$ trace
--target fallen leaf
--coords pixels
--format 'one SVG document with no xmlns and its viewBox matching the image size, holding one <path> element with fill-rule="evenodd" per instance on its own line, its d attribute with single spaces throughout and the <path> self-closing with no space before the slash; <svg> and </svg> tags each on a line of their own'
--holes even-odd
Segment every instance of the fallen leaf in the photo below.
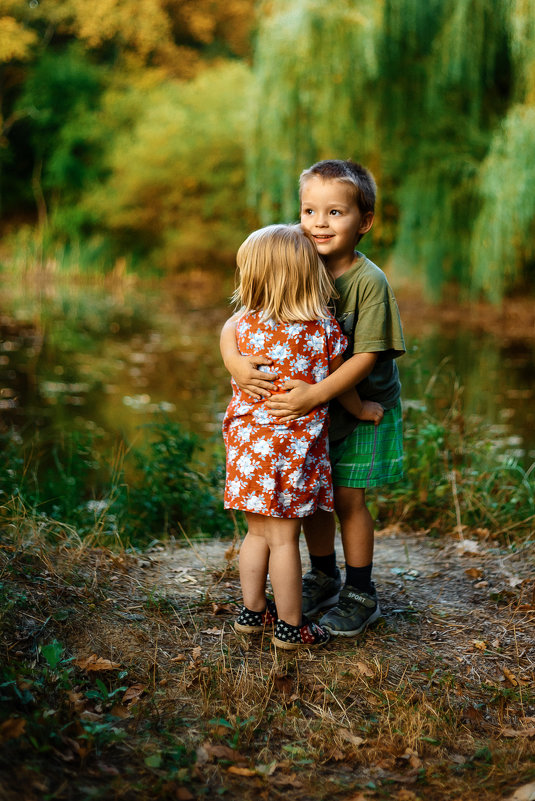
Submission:
<svg viewBox="0 0 535 801">
<path fill-rule="evenodd" d="M 74 708 L 74 710 L 78 712 L 85 707 L 85 698 L 83 694 L 78 692 L 72 691 L 68 691 L 67 694 L 70 702 Z"/>
<path fill-rule="evenodd" d="M 328 758 L 329 759 L 336 761 L 342 761 L 346 758 L 346 754 L 344 752 L 337 748 L 336 748 L 331 752 L 329 753 Z"/>
<path fill-rule="evenodd" d="M 472 640 L 473 644 L 477 649 L 482 651 L 486 651 L 488 647 L 486 642 L 482 640 Z"/>
<path fill-rule="evenodd" d="M 146 689 L 146 686 L 138 683 L 137 684 L 131 685 L 125 692 L 121 701 L 125 704 L 132 705 L 137 699 L 138 701 L 140 697 Z"/>
<path fill-rule="evenodd" d="M 360 661 L 359 660 L 356 664 L 357 669 L 358 668 L 359 672 L 366 676 L 370 678 L 374 676 L 374 671 L 369 668 L 364 662 Z"/>
<path fill-rule="evenodd" d="M 233 605 L 229 604 L 220 604 L 214 602 L 212 605 L 212 611 L 214 615 L 230 614 L 234 614 L 236 610 Z"/>
<path fill-rule="evenodd" d="M 108 765 L 102 762 L 97 762 L 97 766 L 101 772 L 107 775 L 111 775 L 116 776 L 120 775 L 120 771 L 114 766 Z"/>
<path fill-rule="evenodd" d="M 179 787 L 176 789 L 175 798 L 179 801 L 193 801 L 195 797 L 187 788 L 183 787 Z"/>
<path fill-rule="evenodd" d="M 465 575 L 469 576 L 471 578 L 479 578 L 483 575 L 483 571 L 481 568 L 471 567 L 464 571 Z"/>
<path fill-rule="evenodd" d="M 209 758 L 214 758 L 220 760 L 226 760 L 234 762 L 242 762 L 246 760 L 241 754 L 228 746 L 223 744 L 213 744 L 209 742 L 205 742 L 202 746 Z"/>
<path fill-rule="evenodd" d="M 18 738 L 24 731 L 26 726 L 26 720 L 23 718 L 9 718 L 0 725 L 0 741 Z"/>
<path fill-rule="evenodd" d="M 90 672 L 94 672 L 119 669 L 120 668 L 120 664 L 111 661 L 102 657 L 99 657 L 95 654 L 92 655 L 86 658 L 82 658 L 75 661 L 75 665 L 81 669 Z"/>
<path fill-rule="evenodd" d="M 194 661 L 196 661 L 201 658 L 201 653 L 202 651 L 201 646 L 196 646 L 192 651 L 192 657 Z"/>
<path fill-rule="evenodd" d="M 469 706 L 463 709 L 462 715 L 462 719 L 469 720 L 473 722 L 478 722 L 483 719 L 483 715 L 481 711 L 472 706 Z"/>
<path fill-rule="evenodd" d="M 510 797 L 509 795 L 505 801 L 535 801 L 535 782 L 531 782 L 516 789 Z"/>
<path fill-rule="evenodd" d="M 524 580 L 516 576 L 509 578 L 508 583 L 510 587 L 514 588 L 524 583 Z"/>
<path fill-rule="evenodd" d="M 186 661 L 187 658 L 185 654 L 178 654 L 178 655 L 170 660 L 172 662 L 181 662 Z"/>
<path fill-rule="evenodd" d="M 518 682 L 514 675 L 508 668 L 504 666 L 502 669 L 502 671 L 505 677 L 510 681 L 513 686 L 518 686 Z"/>
<path fill-rule="evenodd" d="M 467 555 L 478 554 L 480 551 L 480 546 L 478 541 L 474 540 L 463 539 L 457 543 L 457 549 L 461 555 Z"/>
<path fill-rule="evenodd" d="M 502 735 L 509 738 L 520 737 L 535 737 L 535 727 L 521 730 L 515 730 L 511 728 L 506 728 L 501 731 Z"/>
<path fill-rule="evenodd" d="M 276 761 L 272 761 L 271 763 L 267 764 L 260 764 L 256 765 L 256 772 L 261 775 L 266 776 L 272 776 L 277 768 L 278 766 Z"/>
<path fill-rule="evenodd" d="M 227 772 L 236 775 L 247 777 L 256 776 L 256 771 L 248 768 L 235 766 L 234 765 L 227 768 Z"/>
<path fill-rule="evenodd" d="M 203 630 L 200 632 L 209 635 L 216 636 L 220 635 L 223 630 L 221 629 L 216 628 L 213 628 L 209 629 Z"/>
<path fill-rule="evenodd" d="M 118 718 L 122 719 L 126 719 L 132 715 L 132 712 L 126 707 L 119 703 L 113 705 L 110 711 L 111 715 Z"/>
<path fill-rule="evenodd" d="M 286 675 L 282 674 L 277 674 L 274 678 L 274 686 L 283 696 L 288 697 L 293 694 L 294 683 L 292 678 Z"/>
<path fill-rule="evenodd" d="M 354 734 L 349 730 L 341 727 L 338 731 L 342 738 L 357 747 L 363 744 L 366 741 L 361 737 Z"/>
</svg>

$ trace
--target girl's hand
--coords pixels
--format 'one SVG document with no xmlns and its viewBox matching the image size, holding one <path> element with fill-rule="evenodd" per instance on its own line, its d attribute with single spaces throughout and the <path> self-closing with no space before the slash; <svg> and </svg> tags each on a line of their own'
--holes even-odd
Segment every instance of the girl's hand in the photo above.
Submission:
<svg viewBox="0 0 535 801">
<path fill-rule="evenodd" d="M 283 422 L 291 421 L 305 415 L 318 405 L 315 399 L 314 390 L 315 386 L 298 379 L 293 379 L 285 382 L 282 388 L 284 390 L 283 394 L 272 395 L 270 399 L 266 401 L 265 405 L 273 415 Z"/>
<path fill-rule="evenodd" d="M 362 403 L 362 409 L 358 415 L 358 419 L 366 421 L 370 421 L 377 425 L 380 423 L 384 415 L 384 409 L 380 404 L 372 401 L 364 400 Z"/>
<path fill-rule="evenodd" d="M 273 389 L 273 381 L 278 377 L 277 374 L 258 370 L 258 365 L 271 365 L 272 361 L 264 356 L 250 355 L 240 356 L 233 357 L 231 374 L 238 387 L 246 394 L 256 400 L 270 397 Z"/>
</svg>

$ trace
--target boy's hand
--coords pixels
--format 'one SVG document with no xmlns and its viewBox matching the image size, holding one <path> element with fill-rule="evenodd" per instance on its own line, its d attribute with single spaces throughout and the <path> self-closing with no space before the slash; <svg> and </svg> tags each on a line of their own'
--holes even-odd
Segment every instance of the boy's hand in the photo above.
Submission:
<svg viewBox="0 0 535 801">
<path fill-rule="evenodd" d="M 384 409 L 380 404 L 372 401 L 364 400 L 362 403 L 362 409 L 357 418 L 364 421 L 370 421 L 377 425 L 380 423 L 384 415 Z"/>
<path fill-rule="evenodd" d="M 286 391 L 282 394 L 273 395 L 270 399 L 266 401 L 265 405 L 273 415 L 283 422 L 294 420 L 306 414 L 319 404 L 315 398 L 314 387 L 318 385 L 312 385 L 298 379 L 292 379 L 285 382 L 281 389 Z"/>
<path fill-rule="evenodd" d="M 259 355 L 236 356 L 232 361 L 232 377 L 240 389 L 246 394 L 255 399 L 270 398 L 273 388 L 272 382 L 277 378 L 277 374 L 258 370 L 258 365 L 271 365 L 272 361 L 266 357 Z"/>
</svg>

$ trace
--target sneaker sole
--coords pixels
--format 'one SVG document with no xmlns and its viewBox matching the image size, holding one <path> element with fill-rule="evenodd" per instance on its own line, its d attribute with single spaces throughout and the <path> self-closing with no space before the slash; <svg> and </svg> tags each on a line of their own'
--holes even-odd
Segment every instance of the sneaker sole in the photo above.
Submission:
<svg viewBox="0 0 535 801">
<path fill-rule="evenodd" d="M 285 641 L 280 640 L 273 636 L 272 641 L 273 645 L 284 650 L 296 650 L 302 648 L 316 648 L 325 645 L 329 642 L 329 639 L 316 643 L 293 643 Z"/>
<path fill-rule="evenodd" d="M 381 617 L 381 611 L 379 605 L 375 611 L 359 628 L 352 630 L 338 630 L 331 626 L 328 621 L 324 622 L 320 621 L 321 627 L 327 630 L 333 636 L 343 636 L 347 637 L 356 636 L 364 631 Z"/>
<path fill-rule="evenodd" d="M 262 633 L 266 628 L 262 626 L 250 626 L 242 624 L 235 622 L 233 627 L 234 627 L 235 632 L 243 634 L 253 634 Z"/>
<path fill-rule="evenodd" d="M 303 614 L 308 615 L 312 615 L 321 610 L 330 607 L 335 606 L 339 599 L 340 592 L 324 600 L 313 608 L 309 609 L 303 606 Z"/>
</svg>

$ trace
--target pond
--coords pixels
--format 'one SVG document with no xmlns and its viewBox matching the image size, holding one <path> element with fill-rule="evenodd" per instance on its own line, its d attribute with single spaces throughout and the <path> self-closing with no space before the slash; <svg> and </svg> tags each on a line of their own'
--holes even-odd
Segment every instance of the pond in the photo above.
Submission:
<svg viewBox="0 0 535 801">
<path fill-rule="evenodd" d="M 0 317 L 0 431 L 13 427 L 27 440 L 38 432 L 42 445 L 52 444 L 66 432 L 77 429 L 91 430 L 107 444 L 120 440 L 136 445 L 145 437 L 143 425 L 162 414 L 192 430 L 208 442 L 219 443 L 220 422 L 230 394 L 229 379 L 219 357 L 218 338 L 220 327 L 228 315 L 227 300 L 232 290 L 232 276 L 192 270 L 186 277 L 149 282 L 120 278 L 89 282 L 44 274 L 21 281 L 4 273 Z M 474 328 L 467 319 L 453 323 L 428 309 L 424 315 L 399 299 L 409 353 L 399 360 L 405 402 L 422 402 L 425 388 L 431 388 L 435 404 L 446 411 L 456 393 L 461 395 L 465 415 L 486 428 L 512 452 L 526 468 L 535 460 L 534 363 L 535 339 L 531 334 L 509 337 Z"/>
</svg>

